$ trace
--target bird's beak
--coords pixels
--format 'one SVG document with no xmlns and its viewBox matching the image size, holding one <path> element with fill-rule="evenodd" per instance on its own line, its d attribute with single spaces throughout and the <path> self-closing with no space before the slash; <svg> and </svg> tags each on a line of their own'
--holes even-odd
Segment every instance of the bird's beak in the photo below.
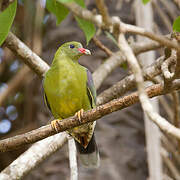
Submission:
<svg viewBox="0 0 180 180">
<path fill-rule="evenodd" d="M 91 55 L 91 54 L 90 50 L 83 48 L 79 48 L 78 50 L 81 54 L 90 55 Z"/>
</svg>

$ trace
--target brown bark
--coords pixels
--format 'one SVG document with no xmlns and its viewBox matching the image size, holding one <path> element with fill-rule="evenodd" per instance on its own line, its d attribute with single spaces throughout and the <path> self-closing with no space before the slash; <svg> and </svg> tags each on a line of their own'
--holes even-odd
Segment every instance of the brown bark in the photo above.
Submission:
<svg viewBox="0 0 180 180">
<path fill-rule="evenodd" d="M 117 99 L 103 105 L 99 106 L 96 108 L 85 112 L 81 120 L 81 122 L 78 120 L 76 116 L 61 120 L 58 121 L 59 126 L 57 131 L 61 132 L 72 128 L 86 123 L 94 121 L 106 115 L 119 110 L 123 109 L 136 103 L 139 102 L 138 93 L 136 92 L 122 98 Z M 11 138 L 5 139 L 0 141 L 0 152 L 10 151 L 23 145 L 33 143 L 40 140 L 52 135 L 56 133 L 52 127 L 50 126 L 52 125 L 47 125 L 42 127 L 24 134 L 15 136 Z M 146 92 L 150 98 L 161 95 L 165 92 L 162 85 L 161 84 L 157 84 L 146 88 Z M 180 81 L 176 81 L 173 85 L 169 91 L 176 90 L 180 89 Z M 175 136 L 176 138 L 180 139 L 179 133 L 178 135 L 172 133 L 174 132 L 168 131 L 166 132 L 168 133 Z"/>
</svg>

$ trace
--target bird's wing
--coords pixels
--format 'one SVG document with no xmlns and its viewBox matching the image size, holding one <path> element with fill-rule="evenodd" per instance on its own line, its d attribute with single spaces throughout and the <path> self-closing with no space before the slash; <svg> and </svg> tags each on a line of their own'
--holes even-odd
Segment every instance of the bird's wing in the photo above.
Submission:
<svg viewBox="0 0 180 180">
<path fill-rule="evenodd" d="M 50 112 L 52 113 L 51 108 L 46 95 L 44 87 L 44 78 L 42 81 L 43 88 L 43 92 L 44 96 L 43 94 L 44 100 L 44 101 Z"/>
<path fill-rule="evenodd" d="M 49 103 L 45 92 L 44 93 L 44 101 L 46 105 L 52 114 L 51 108 Z"/>
<path fill-rule="evenodd" d="M 91 72 L 87 69 L 86 68 L 87 76 L 87 91 L 88 97 L 90 101 L 92 109 L 93 108 L 94 108 L 96 104 L 96 91 L 93 80 Z"/>
</svg>

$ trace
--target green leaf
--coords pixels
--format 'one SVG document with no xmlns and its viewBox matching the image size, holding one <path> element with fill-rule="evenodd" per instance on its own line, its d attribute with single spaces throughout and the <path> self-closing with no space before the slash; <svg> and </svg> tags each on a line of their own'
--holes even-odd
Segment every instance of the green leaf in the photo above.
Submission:
<svg viewBox="0 0 180 180">
<path fill-rule="evenodd" d="M 89 42 L 94 35 L 96 31 L 94 24 L 93 24 L 89 21 L 83 19 L 76 16 L 75 17 L 75 18 L 79 26 L 83 31 L 85 35 L 87 44 L 87 46 Z M 75 2 L 80 6 L 83 8 L 84 8 L 86 7 L 84 1 L 85 0 L 74 0 L 74 2 Z"/>
<path fill-rule="evenodd" d="M 180 32 L 180 16 L 178 16 L 173 23 L 173 30 L 179 32 Z"/>
<path fill-rule="evenodd" d="M 147 4 L 150 0 L 142 0 L 143 4 Z"/>
<path fill-rule="evenodd" d="M 46 7 L 48 10 L 48 11 L 52 13 L 56 16 L 57 20 L 56 24 L 58 25 L 59 24 L 65 19 L 69 12 L 69 10 L 60 3 L 58 2 L 62 1 L 66 1 L 64 0 L 57 0 L 59 1 L 53 0 L 46 0 Z"/>
<path fill-rule="evenodd" d="M 2 45 L 2 44 L 6 38 L 13 22 L 16 12 L 17 4 L 17 0 L 16 0 L 8 6 L 3 12 L 0 12 L 0 45 Z"/>
<path fill-rule="evenodd" d="M 74 2 L 75 2 L 80 6 L 84 8 L 86 7 L 84 1 L 85 0 L 74 0 Z"/>
<path fill-rule="evenodd" d="M 94 24 L 93 24 L 90 22 L 75 16 L 76 21 L 77 21 L 79 26 L 83 31 L 85 34 L 87 44 L 87 46 L 89 42 L 94 35 L 96 31 Z"/>
</svg>

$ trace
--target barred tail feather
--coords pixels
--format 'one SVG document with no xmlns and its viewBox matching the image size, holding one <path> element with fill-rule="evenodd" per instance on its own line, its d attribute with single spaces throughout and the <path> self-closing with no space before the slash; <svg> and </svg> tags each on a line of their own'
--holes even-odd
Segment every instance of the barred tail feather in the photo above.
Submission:
<svg viewBox="0 0 180 180">
<path fill-rule="evenodd" d="M 87 147 L 88 148 L 85 148 L 79 144 L 76 140 L 76 146 L 79 153 L 80 160 L 83 166 L 89 168 L 98 168 L 100 164 L 100 160 L 98 148 L 95 140 L 95 136 L 93 135 Z"/>
</svg>

